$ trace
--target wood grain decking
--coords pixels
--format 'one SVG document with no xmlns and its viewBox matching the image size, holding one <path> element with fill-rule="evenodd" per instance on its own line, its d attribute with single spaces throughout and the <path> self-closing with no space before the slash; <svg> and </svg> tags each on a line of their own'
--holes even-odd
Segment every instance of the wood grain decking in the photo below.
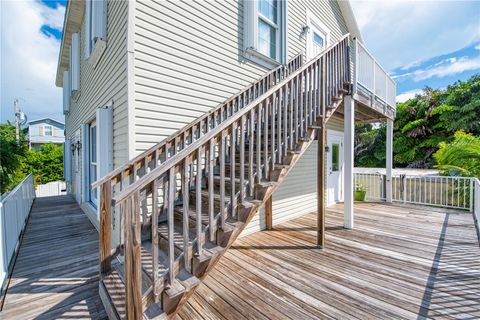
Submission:
<svg viewBox="0 0 480 320">
<path fill-rule="evenodd" d="M 100 319 L 107 318 L 98 294 L 98 235 L 97 231 L 72 197 L 68 196 L 37 198 L 33 205 L 32 210 L 7 292 L 3 310 L 0 314 L 0 319 Z"/>
<path fill-rule="evenodd" d="M 258 232 L 240 239 L 234 244 L 177 315 L 177 319 L 316 319 L 326 318 L 349 319 L 400 319 L 445 318 L 480 319 L 480 250 L 471 214 L 419 207 L 413 208 L 364 203 L 355 205 L 355 230 L 342 229 L 343 207 L 328 208 L 327 215 L 326 248 L 322 251 L 316 248 L 315 213 L 310 214 L 275 227 L 270 231 Z M 71 197 L 62 197 L 39 198 L 35 202 L 7 293 L 4 308 L 0 315 L 0 319 L 101 319 L 107 317 L 98 295 L 98 233 Z"/>
<path fill-rule="evenodd" d="M 238 240 L 204 281 L 178 315 L 177 319 L 317 319 L 321 318 L 352 319 L 421 319 L 425 318 L 480 319 L 480 250 L 471 214 L 420 207 L 410 208 L 365 203 L 355 205 L 355 230 L 343 230 L 343 207 L 328 208 L 327 217 L 326 248 L 322 251 L 316 248 L 315 214 L 310 214 L 275 227 L 272 231 L 258 232 Z"/>
</svg>

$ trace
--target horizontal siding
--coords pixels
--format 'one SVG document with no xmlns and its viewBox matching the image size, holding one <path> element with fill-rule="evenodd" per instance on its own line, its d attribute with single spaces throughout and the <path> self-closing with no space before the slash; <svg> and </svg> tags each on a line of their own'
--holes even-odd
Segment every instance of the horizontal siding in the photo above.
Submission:
<svg viewBox="0 0 480 320">
<path fill-rule="evenodd" d="M 113 148 L 114 166 L 117 167 L 125 163 L 128 159 L 128 121 L 126 57 L 126 43 L 128 2 L 120 1 L 107 1 L 107 48 L 94 70 L 90 64 L 85 58 L 85 28 L 83 24 L 80 33 L 81 52 L 80 81 L 80 94 L 77 101 L 72 101 L 70 112 L 66 117 L 66 138 L 74 139 L 76 131 L 80 129 L 81 125 L 95 119 L 96 109 L 104 105 L 109 101 L 113 101 Z M 72 184 L 76 185 L 76 176 L 74 172 Z M 79 167 L 81 171 L 82 165 L 79 161 Z"/>
<path fill-rule="evenodd" d="M 243 59 L 241 55 L 243 44 L 243 11 L 242 2 L 230 1 L 226 2 L 208 1 L 137 1 L 135 12 L 135 130 L 136 152 L 139 153 L 183 127 L 214 107 L 218 105 L 264 74 L 265 69 Z"/>
<path fill-rule="evenodd" d="M 317 143 L 313 142 L 308 148 L 302 157 L 293 168 L 273 195 L 273 221 L 274 225 L 285 221 L 308 213 L 316 210 L 316 193 L 317 189 L 316 185 L 317 167 Z M 241 235 L 242 236 L 265 228 L 263 208 L 251 221 L 244 230 Z"/>
<path fill-rule="evenodd" d="M 247 61 L 242 57 L 243 39 L 243 1 L 141 1 L 135 3 L 135 152 L 140 153 L 168 136 L 227 99 L 266 72 L 265 69 Z M 274 195 L 274 217 L 275 223 L 309 212 L 316 209 L 316 144 L 314 142 Z M 305 37 L 300 35 L 303 26 L 306 22 L 307 10 L 315 14 L 330 30 L 332 44 L 348 31 L 337 3 L 333 1 L 310 1 L 290 0 L 288 4 L 288 55 L 290 59 L 296 54 L 305 52 Z M 329 129 L 343 130 L 343 122 L 331 118 Z M 261 228 L 258 217 L 250 223 L 245 232 L 250 232 Z"/>
<path fill-rule="evenodd" d="M 292 1 L 288 1 L 288 11 L 289 15 L 288 20 L 288 46 L 289 44 L 288 52 L 289 58 L 290 58 L 299 53 L 305 54 L 306 42 L 306 37 L 300 35 L 302 28 L 307 22 L 307 11 L 309 11 L 319 19 L 330 31 L 330 44 L 332 44 L 340 39 L 344 35 L 348 33 L 348 29 L 345 22 L 337 2 L 336 1 L 314 0 L 294 0 Z"/>
</svg>

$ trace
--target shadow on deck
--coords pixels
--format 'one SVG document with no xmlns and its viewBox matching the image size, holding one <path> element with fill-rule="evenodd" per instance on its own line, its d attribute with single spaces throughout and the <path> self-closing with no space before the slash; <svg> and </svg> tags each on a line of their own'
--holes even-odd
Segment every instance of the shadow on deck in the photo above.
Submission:
<svg viewBox="0 0 480 320">
<path fill-rule="evenodd" d="M 310 214 L 275 227 L 272 231 L 258 232 L 238 240 L 178 314 L 179 319 L 211 318 L 216 319 L 304 319 L 335 318 L 339 319 L 364 318 L 384 319 L 391 318 L 423 319 L 428 318 L 480 318 L 480 251 L 471 214 L 420 207 L 412 208 L 364 203 L 355 206 L 355 230 L 346 230 L 342 228 L 343 207 L 339 206 L 329 208 L 327 218 L 326 250 L 320 250 L 315 247 L 315 214 Z"/>
<path fill-rule="evenodd" d="M 366 203 L 355 206 L 355 230 L 342 229 L 343 207 L 337 206 L 328 209 L 327 220 L 326 249 L 320 251 L 315 245 L 315 214 L 310 214 L 277 226 L 271 231 L 258 232 L 239 239 L 199 287 L 177 316 L 178 319 L 262 319 L 375 318 L 379 319 L 394 318 L 480 318 L 480 252 L 472 217 L 469 213 L 435 210 L 421 207 L 411 208 Z M 7 319 L 62 319 L 107 318 L 98 294 L 98 233 L 74 200 L 67 196 L 36 199 L 34 204 L 0 317 Z"/>
<path fill-rule="evenodd" d="M 72 197 L 68 196 L 37 198 L 34 203 L 25 233 L 13 271 L 5 299 L 3 310 L 0 314 L 1 319 L 105 319 L 106 315 L 98 293 L 98 235 L 97 231 Z"/>
</svg>

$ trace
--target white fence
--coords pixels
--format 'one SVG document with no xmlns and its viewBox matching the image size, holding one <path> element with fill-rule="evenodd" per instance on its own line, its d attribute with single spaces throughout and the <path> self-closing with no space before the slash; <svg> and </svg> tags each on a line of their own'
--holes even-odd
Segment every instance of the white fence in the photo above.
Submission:
<svg viewBox="0 0 480 320">
<path fill-rule="evenodd" d="M 36 197 L 43 197 L 52 196 L 65 195 L 66 193 L 66 183 L 63 181 L 54 181 L 56 182 L 52 182 L 45 184 L 41 185 L 37 185 L 35 193 L 36 193 Z"/>
<path fill-rule="evenodd" d="M 390 106 L 395 109 L 396 107 L 396 83 L 368 51 L 363 44 L 356 40 L 355 45 L 356 50 L 355 54 L 356 60 L 355 64 L 356 66 L 356 76 L 355 83 L 365 89 Z"/>
<path fill-rule="evenodd" d="M 480 187 L 479 179 L 468 177 L 432 176 L 423 176 L 401 175 L 392 177 L 392 201 L 399 202 L 406 204 L 416 204 L 474 211 L 478 214 L 480 220 L 480 205 L 475 197 L 479 197 Z M 366 200 L 373 201 L 386 200 L 386 178 L 385 174 L 379 173 L 354 173 L 355 185 L 361 184 L 366 189 Z"/>
<path fill-rule="evenodd" d="M 0 200 L 0 257 L 1 261 L 0 274 L 0 282 L 2 285 L 2 294 L 4 284 L 8 274 L 9 268 L 19 244 L 20 236 L 24 229 L 35 195 L 33 176 L 31 173 L 18 185 L 10 192 L 3 195 Z"/>
<path fill-rule="evenodd" d="M 366 192 L 366 196 L 365 200 L 370 201 L 374 201 L 385 200 L 385 175 L 380 173 L 354 173 L 354 182 L 356 187 L 360 185 L 364 187 Z"/>
</svg>

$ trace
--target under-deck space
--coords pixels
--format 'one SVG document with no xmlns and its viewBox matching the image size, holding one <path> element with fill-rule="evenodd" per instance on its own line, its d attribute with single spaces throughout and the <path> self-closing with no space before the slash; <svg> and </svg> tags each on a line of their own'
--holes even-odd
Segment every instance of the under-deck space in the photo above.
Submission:
<svg viewBox="0 0 480 320">
<path fill-rule="evenodd" d="M 421 207 L 410 208 L 370 203 L 355 203 L 355 230 L 343 229 L 343 207 L 339 205 L 327 210 L 326 249 L 320 250 L 315 247 L 316 235 L 316 215 L 313 213 L 277 226 L 271 231 L 258 232 L 237 240 L 177 315 L 179 319 L 311 319 L 325 318 L 348 319 L 356 318 L 365 319 L 403 319 L 441 318 L 480 319 L 480 249 L 472 215 L 467 212 L 459 212 Z"/>
</svg>

